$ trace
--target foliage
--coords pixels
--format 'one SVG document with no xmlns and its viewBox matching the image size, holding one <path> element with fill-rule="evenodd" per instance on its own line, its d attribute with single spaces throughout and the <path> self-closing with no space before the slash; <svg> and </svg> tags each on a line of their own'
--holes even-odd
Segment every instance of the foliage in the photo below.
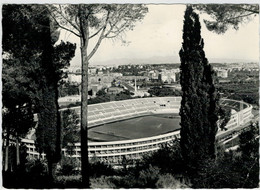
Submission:
<svg viewBox="0 0 260 190">
<path fill-rule="evenodd" d="M 242 132 L 239 136 L 239 151 L 243 152 L 242 153 L 242 158 L 245 159 L 249 159 L 253 158 L 258 157 L 259 144 L 259 140 L 255 137 L 259 136 L 259 123 L 252 123 L 249 127 L 249 129 Z"/>
<path fill-rule="evenodd" d="M 26 135 L 30 128 L 34 127 L 33 117 L 34 107 L 38 97 L 37 92 L 38 88 L 37 81 L 35 80 L 39 66 L 38 62 L 40 57 L 36 53 L 38 50 L 36 44 L 30 40 L 27 33 L 34 31 L 32 24 L 31 26 L 29 20 L 20 12 L 26 10 L 26 6 L 12 5 L 4 5 L 3 8 L 3 70 L 2 74 L 3 88 L 2 92 L 3 98 L 3 136 L 6 141 L 5 146 L 6 144 L 5 151 L 8 153 L 9 137 L 16 138 L 17 142 L 19 142 L 21 137 Z M 8 169 L 8 154 L 5 155 L 5 170 Z M 19 154 L 17 154 L 15 159 L 19 160 Z M 37 34 L 32 36 L 38 38 Z"/>
<path fill-rule="evenodd" d="M 249 129 L 242 132 L 239 136 L 239 146 L 238 151 L 241 152 L 241 159 L 240 159 L 243 171 L 242 175 L 244 175 L 243 184 L 242 182 L 242 187 L 247 188 L 254 188 L 258 186 L 259 184 L 259 124 L 258 122 L 256 123 L 252 123 L 249 127 Z"/>
<path fill-rule="evenodd" d="M 107 165 L 101 162 L 97 161 L 95 162 L 89 163 L 90 167 L 89 165 L 89 171 L 90 177 L 94 177 L 96 178 L 100 177 L 104 175 L 105 176 L 110 176 L 114 174 L 115 174 L 115 172 L 111 165 Z"/>
<path fill-rule="evenodd" d="M 126 171 L 125 175 L 121 175 L 118 177 L 114 177 L 113 176 L 112 181 L 116 186 L 118 188 L 154 188 L 156 187 L 156 183 L 158 180 L 160 170 L 158 167 L 150 165 L 147 166 L 149 167 L 142 167 L 136 166 L 138 167 L 131 168 Z"/>
<path fill-rule="evenodd" d="M 156 183 L 156 188 L 173 189 L 177 189 L 187 188 L 191 187 L 189 186 L 185 183 L 183 183 L 176 179 L 170 174 L 166 173 L 167 174 L 160 175 L 158 181 Z"/>
<path fill-rule="evenodd" d="M 91 185 L 90 188 L 93 189 L 112 189 L 116 188 L 115 184 L 112 183 L 110 177 L 104 176 L 102 176 L 98 178 L 91 178 L 90 181 Z"/>
<path fill-rule="evenodd" d="M 122 92 L 121 92 L 117 94 L 116 93 L 115 100 L 116 101 L 124 100 L 131 99 L 132 99 L 132 96 L 130 95 L 132 95 L 130 91 L 126 90 Z"/>
<path fill-rule="evenodd" d="M 182 49 L 180 51 L 181 66 L 180 67 L 181 72 L 180 81 L 182 88 L 182 98 L 180 111 L 181 121 L 181 130 L 180 132 L 181 138 L 180 142 L 182 155 L 185 162 L 185 165 L 192 175 L 199 167 L 199 163 L 208 158 L 215 158 L 215 138 L 217 131 L 217 122 L 218 118 L 217 114 L 218 108 L 218 97 L 214 85 L 214 71 L 205 56 L 204 49 L 203 51 L 204 43 L 199 32 L 201 28 L 198 15 L 194 13 L 192 8 L 188 6 L 185 12 L 184 20 L 183 37 Z"/>
<path fill-rule="evenodd" d="M 96 95 L 97 96 L 105 96 L 106 94 L 106 90 L 107 89 L 103 88 L 97 92 Z"/>
<path fill-rule="evenodd" d="M 103 96 L 98 96 L 94 98 L 90 98 L 88 102 L 90 104 L 95 104 L 105 102 L 109 102 L 110 101 L 110 97 L 107 95 L 101 95 Z"/>
<path fill-rule="evenodd" d="M 224 153 L 224 155 L 215 161 L 216 160 L 207 160 L 201 167 L 199 171 L 197 176 L 193 180 L 193 187 L 196 188 L 237 188 L 241 187 L 240 178 L 241 166 L 235 159 L 233 155 L 233 153 Z"/>
<path fill-rule="evenodd" d="M 219 34 L 224 33 L 231 27 L 236 30 L 240 29 L 239 28 L 239 25 L 242 24 L 249 22 L 253 17 L 258 15 L 259 13 L 259 5 L 255 4 L 200 4 L 198 5 L 193 5 L 193 8 L 194 7 L 200 11 L 200 12 L 208 14 L 211 18 L 211 20 L 204 20 L 204 22 L 209 31 L 213 31 Z"/>
<path fill-rule="evenodd" d="M 63 148 L 65 148 L 69 149 L 75 145 L 75 143 L 79 142 L 80 138 L 80 126 L 79 128 L 80 122 L 79 117 L 75 110 L 71 109 L 67 109 L 67 110 L 62 111 L 62 144 Z"/>
<path fill-rule="evenodd" d="M 31 105 L 23 106 L 25 107 L 21 106 L 21 107 L 17 105 L 18 106 L 13 107 L 9 107 L 6 111 L 3 112 L 2 116 L 3 121 L 2 125 L 4 133 L 3 133 L 4 137 L 6 137 L 7 134 L 4 134 L 5 133 L 8 131 L 9 135 L 19 138 L 23 137 L 28 133 L 29 129 L 33 128 L 35 125 L 34 121 L 33 120 L 33 114 Z"/>
<path fill-rule="evenodd" d="M 99 4 L 82 4 L 80 5 L 49 5 L 49 10 L 52 17 L 61 28 L 66 30 L 81 38 L 86 38 L 86 40 L 95 39 L 92 37 L 98 37 L 97 46 L 99 46 L 101 41 L 106 38 L 110 39 L 113 38 L 120 38 L 122 33 L 128 30 L 133 30 L 135 23 L 143 19 L 148 10 L 144 5 L 136 5 L 126 4 L 122 5 L 118 4 L 107 4 L 103 5 Z M 85 26 L 89 31 L 88 36 L 83 36 L 83 28 L 80 27 L 81 25 L 80 13 L 85 15 L 87 25 Z M 95 46 L 90 52 L 88 56 L 88 59 L 94 55 L 98 47 Z M 81 11 L 78 15 L 80 9 Z"/>
<path fill-rule="evenodd" d="M 140 164 L 142 167 L 146 168 L 150 165 L 160 168 L 160 173 L 163 174 L 170 173 L 175 175 L 179 175 L 183 173 L 183 159 L 181 155 L 181 151 L 179 141 L 175 140 L 176 141 L 173 141 L 171 145 L 167 144 L 162 144 L 160 149 L 152 153 L 153 154 L 144 155 Z"/>
<path fill-rule="evenodd" d="M 125 76 L 143 76 L 144 74 L 145 73 L 141 71 L 146 71 L 148 67 L 147 65 L 143 65 L 141 69 L 139 66 L 135 65 L 119 65 L 118 68 L 113 68 L 112 72 L 116 72 L 124 74 L 122 75 Z"/>
<path fill-rule="evenodd" d="M 79 159 L 74 157 L 62 156 L 60 163 L 59 161 L 59 166 L 61 167 L 57 167 L 57 175 L 66 175 L 64 176 L 74 175 L 78 174 L 78 168 L 80 168 L 80 163 Z"/>
<path fill-rule="evenodd" d="M 8 60 L 8 64 L 12 62 L 17 64 L 15 65 L 10 64 L 11 68 L 6 67 L 12 71 L 16 69 L 22 69 L 18 73 L 17 77 L 18 81 L 13 80 L 14 86 L 18 96 L 14 97 L 19 100 L 20 96 L 26 97 L 27 101 L 21 105 L 29 106 L 29 110 L 33 108 L 33 111 L 38 113 L 39 124 L 36 132 L 37 140 L 37 145 L 41 153 L 43 150 L 46 154 L 49 164 L 49 171 L 51 176 L 51 165 L 59 160 L 60 146 L 60 121 L 58 101 L 58 87 L 60 79 L 66 76 L 62 70 L 67 67 L 74 54 L 76 46 L 74 44 L 62 42 L 58 45 L 54 45 L 59 36 L 59 32 L 57 32 L 57 28 L 50 18 L 45 5 L 4 5 L 5 15 L 5 32 L 4 36 L 6 56 Z M 20 107 L 17 101 L 13 101 L 18 107 Z M 7 92 L 12 92 L 8 87 Z M 16 89 L 18 85 L 20 89 Z M 30 113 L 28 110 L 28 116 Z"/>
<path fill-rule="evenodd" d="M 47 167 L 46 163 L 42 160 L 38 159 L 29 159 L 26 164 L 26 170 L 27 172 L 32 174 L 33 175 L 38 175 L 43 176 L 47 174 Z"/>
<path fill-rule="evenodd" d="M 259 104 L 259 90 L 258 85 L 259 87 L 259 83 L 258 80 L 255 84 L 255 82 L 233 82 L 225 84 L 220 84 L 216 86 L 219 92 L 224 93 L 223 97 L 224 96 L 227 97 L 231 99 L 240 100 L 244 101 L 250 104 L 260 105 Z"/>
<path fill-rule="evenodd" d="M 59 97 L 62 97 L 74 95 L 79 95 L 79 86 L 77 85 L 71 84 L 68 82 L 65 83 L 59 86 Z"/>
<path fill-rule="evenodd" d="M 63 175 L 55 177 L 55 182 L 54 180 L 55 185 L 59 188 L 79 188 L 81 187 L 80 183 L 81 185 L 81 177 L 80 175 L 76 175 L 64 176 Z"/>
<path fill-rule="evenodd" d="M 239 148 L 236 150 L 227 152 L 223 149 L 219 149 L 217 153 L 216 159 L 210 159 L 201 164 L 201 166 L 197 176 L 193 179 L 193 188 L 254 188 L 258 187 L 259 177 L 259 156 L 258 152 L 259 146 L 259 140 L 255 137 L 259 136 L 258 124 L 251 124 L 249 128 L 242 132 L 239 136 L 240 140 L 239 144 Z"/>
<path fill-rule="evenodd" d="M 177 90 L 174 90 L 170 88 L 164 87 L 152 87 L 154 88 L 150 88 L 148 91 L 149 94 L 150 92 L 150 95 L 161 97 L 168 96 L 181 96 L 181 92 Z"/>
<path fill-rule="evenodd" d="M 155 185 L 158 179 L 159 173 L 160 173 L 160 169 L 159 168 L 155 166 L 155 167 L 151 165 L 148 165 L 150 166 L 146 169 L 140 171 L 139 174 L 139 184 L 140 182 L 139 186 L 145 188 L 143 187 L 150 188 L 155 188 Z"/>
<path fill-rule="evenodd" d="M 224 128 L 226 131 L 225 125 L 226 127 L 226 125 L 229 121 L 231 117 L 231 109 L 227 107 L 223 106 L 220 106 L 218 112 L 218 116 L 219 118 L 218 123 L 218 127 L 223 130 Z"/>
</svg>

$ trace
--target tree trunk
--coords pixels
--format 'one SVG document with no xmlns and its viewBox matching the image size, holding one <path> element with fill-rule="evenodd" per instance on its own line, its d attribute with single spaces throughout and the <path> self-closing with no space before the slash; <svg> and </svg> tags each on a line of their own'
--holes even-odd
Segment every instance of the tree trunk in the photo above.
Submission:
<svg viewBox="0 0 260 190">
<path fill-rule="evenodd" d="M 81 39 L 80 37 L 81 43 L 81 61 L 82 71 L 81 92 L 81 161 L 82 183 L 82 188 L 89 188 L 90 184 L 89 185 L 88 166 L 88 117 L 87 119 L 88 113 L 88 60 L 87 56 L 88 38 L 88 23 L 85 18 L 85 14 L 86 14 L 82 9 L 81 5 L 79 5 L 79 9 L 80 27 L 82 35 Z"/>
<path fill-rule="evenodd" d="M 48 182 L 52 183 L 54 180 L 55 171 L 56 165 L 53 161 L 52 158 L 47 158 L 48 166 L 48 176 L 50 181 Z M 51 183 L 50 186 L 52 186 Z M 47 154 L 46 155 L 47 157 Z"/>
<path fill-rule="evenodd" d="M 85 47 L 84 46 L 81 48 L 82 60 L 82 79 L 81 98 L 81 145 L 81 154 L 82 174 L 82 180 L 84 187 L 89 187 L 88 170 L 88 129 L 87 131 L 88 125 L 88 121 L 87 117 L 88 111 L 88 74 L 87 76 L 88 70 L 88 62 L 86 52 L 87 51 Z"/>
<path fill-rule="evenodd" d="M 20 164 L 20 151 L 19 148 L 20 150 L 19 145 L 19 138 L 17 132 L 16 133 L 16 166 L 18 167 Z"/>
<path fill-rule="evenodd" d="M 8 169 L 8 165 L 9 157 L 8 153 L 9 155 L 9 140 L 10 132 L 8 128 L 7 130 L 6 144 L 5 151 L 5 165 L 4 170 L 7 171 Z"/>
</svg>

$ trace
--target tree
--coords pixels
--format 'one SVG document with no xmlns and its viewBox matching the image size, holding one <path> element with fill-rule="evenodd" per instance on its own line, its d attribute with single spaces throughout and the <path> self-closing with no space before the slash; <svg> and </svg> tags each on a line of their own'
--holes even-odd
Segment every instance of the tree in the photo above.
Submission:
<svg viewBox="0 0 260 190">
<path fill-rule="evenodd" d="M 229 121 L 231 117 L 231 109 L 227 107 L 224 106 L 220 106 L 218 112 L 219 119 L 218 122 L 218 127 L 223 130 L 227 130 L 227 128 L 225 128 L 226 125 Z"/>
<path fill-rule="evenodd" d="M 204 163 L 197 175 L 193 181 L 193 188 L 212 188 L 216 189 L 221 188 L 257 188 L 259 184 L 259 155 L 258 151 L 259 147 L 259 139 L 258 141 L 259 133 L 259 128 L 258 123 L 254 123 L 256 124 L 251 124 L 249 128 L 243 131 L 239 136 L 239 149 L 232 151 L 228 151 L 228 152 L 223 149 L 218 150 L 216 159 L 211 159 Z"/>
<path fill-rule="evenodd" d="M 180 81 L 183 93 L 182 98 L 180 111 L 181 121 L 180 123 L 181 127 L 180 135 L 181 135 L 180 143 L 182 155 L 187 169 L 193 174 L 202 162 L 206 159 L 215 157 L 215 138 L 217 131 L 217 122 L 218 118 L 217 114 L 218 108 L 218 97 L 214 85 L 214 72 L 206 57 L 203 49 L 204 45 L 203 39 L 201 38 L 200 31 L 201 28 L 198 15 L 194 13 L 192 7 L 188 6 L 185 12 L 184 20 L 183 37 L 182 49 L 179 51 L 181 61 L 180 70 Z"/>
<path fill-rule="evenodd" d="M 42 32 L 43 46 L 42 62 L 41 62 L 43 69 L 43 74 L 42 78 L 44 79 L 43 85 L 40 92 L 41 96 L 41 100 L 39 103 L 39 112 L 38 116 L 39 120 L 38 127 L 36 133 L 37 138 L 36 140 L 37 144 L 36 144 L 40 151 L 40 153 L 45 152 L 46 154 L 46 158 L 48 161 L 48 167 L 49 175 L 52 179 L 54 173 L 53 173 L 57 163 L 61 158 L 61 120 L 59 111 L 58 96 L 58 90 L 59 82 L 63 76 L 63 72 L 61 69 L 68 65 L 74 54 L 76 46 L 70 43 L 65 44 L 64 42 L 54 47 L 54 43 L 51 42 L 50 25 L 51 22 L 49 17 L 47 16 L 44 21 L 46 25 L 46 30 Z"/>
<path fill-rule="evenodd" d="M 128 30 L 132 30 L 135 22 L 141 20 L 147 12 L 147 8 L 142 5 L 134 5 L 130 4 L 124 5 L 108 4 L 104 5 L 100 4 L 79 4 L 77 5 L 65 5 L 49 6 L 49 12 L 51 16 L 56 22 L 60 28 L 68 31 L 80 38 L 81 47 L 82 84 L 81 93 L 81 157 L 82 181 L 84 187 L 89 187 L 88 170 L 88 134 L 87 130 L 88 122 L 87 118 L 88 108 L 88 67 L 89 61 L 94 54 L 95 54 L 101 43 L 105 39 L 121 38 L 123 33 Z M 96 42 L 91 51 L 88 51 L 90 39 Z"/>
<path fill-rule="evenodd" d="M 31 70 L 37 69 L 38 65 L 36 63 L 33 68 L 29 66 L 33 62 L 37 62 L 37 57 L 33 48 L 31 49 L 35 44 L 25 37 L 29 33 L 25 33 L 25 31 L 31 32 L 31 28 L 25 18 L 20 16 L 21 11 L 21 7 L 17 5 L 3 5 L 3 45 L 3 64 L 2 75 L 3 87 L 2 91 L 3 101 L 3 139 L 5 139 L 5 172 L 8 168 L 8 155 L 9 139 L 11 138 L 16 141 L 16 156 L 17 164 L 18 166 L 20 161 L 19 156 L 19 148 L 20 138 L 25 136 L 29 129 L 34 126 L 33 119 L 33 106 L 35 102 L 37 87 L 36 83 L 33 79 L 35 75 Z M 19 25 L 18 23 L 24 23 Z"/>
<path fill-rule="evenodd" d="M 107 90 L 106 88 L 103 88 L 99 90 L 96 94 L 96 96 L 105 96 L 107 93 L 106 94 Z"/>
<path fill-rule="evenodd" d="M 153 87 L 149 89 L 148 92 L 151 95 L 162 97 L 167 96 L 180 96 L 181 94 L 181 92 L 177 90 L 174 90 L 170 88 L 166 87 Z"/>
<path fill-rule="evenodd" d="M 239 136 L 239 146 L 238 151 L 241 152 L 241 159 L 244 177 L 242 181 L 242 188 L 254 188 L 258 186 L 259 184 L 259 124 L 258 122 L 256 123 L 252 123 L 249 127 L 249 129 L 242 132 Z"/>
<path fill-rule="evenodd" d="M 210 16 L 212 20 L 204 20 L 204 24 L 205 23 L 208 30 L 211 31 L 218 33 L 216 34 L 220 34 L 224 33 L 231 27 L 236 30 L 240 29 L 239 28 L 239 25 L 245 23 L 249 22 L 254 17 L 258 15 L 259 13 L 259 5 L 257 4 L 200 4 L 198 5 L 193 5 L 194 8 L 198 10 L 202 13 L 206 13 Z"/>
<path fill-rule="evenodd" d="M 80 140 L 79 136 L 80 138 L 79 118 L 75 110 L 66 109 L 68 110 L 63 111 L 62 114 L 62 142 L 63 148 L 67 148 L 67 149 L 70 154 L 74 148 L 75 143 L 79 142 Z"/>
<path fill-rule="evenodd" d="M 59 80 L 65 75 L 61 69 L 69 65 L 69 62 L 74 55 L 74 52 L 76 47 L 74 44 L 62 42 L 54 47 L 55 42 L 58 40 L 59 32 L 57 32 L 57 28 L 50 19 L 46 7 L 43 5 L 6 5 L 4 7 L 6 19 L 4 23 L 4 33 L 3 38 L 5 42 L 3 46 L 8 58 L 13 61 L 16 60 L 21 65 L 7 65 L 14 69 L 21 69 L 18 76 L 21 82 L 14 81 L 17 92 L 16 94 L 25 91 L 30 93 L 27 98 L 34 112 L 38 112 L 39 125 L 36 132 L 37 140 L 36 144 L 40 150 L 40 152 L 44 151 L 47 157 L 49 168 L 49 174 L 52 178 L 52 164 L 58 161 L 61 150 L 60 145 L 60 121 L 58 101 L 58 88 Z M 10 88 L 5 91 L 11 94 Z M 20 96 L 14 97 L 19 100 Z M 22 83 L 22 86 L 18 86 Z"/>
</svg>

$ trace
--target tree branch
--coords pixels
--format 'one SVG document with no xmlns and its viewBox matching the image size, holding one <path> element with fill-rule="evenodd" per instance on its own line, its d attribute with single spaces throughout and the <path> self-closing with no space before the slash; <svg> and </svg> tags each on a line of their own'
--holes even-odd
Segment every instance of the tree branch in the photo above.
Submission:
<svg viewBox="0 0 260 190">
<path fill-rule="evenodd" d="M 225 20 L 228 21 L 235 20 L 236 19 L 249 16 L 253 14 L 256 14 L 254 13 L 250 13 L 245 15 L 241 15 Z"/>
<path fill-rule="evenodd" d="M 94 55 L 101 43 L 101 42 L 104 38 L 104 33 L 108 23 L 110 14 L 110 11 L 108 11 L 106 21 L 103 28 L 99 38 L 95 46 L 92 50 L 90 54 L 88 55 L 87 59 L 90 60 L 93 55 Z"/>
<path fill-rule="evenodd" d="M 259 11 L 251 9 L 248 9 L 243 7 L 239 7 L 239 9 L 241 9 L 255 14 L 259 14 Z"/>
<path fill-rule="evenodd" d="M 97 35 L 104 27 L 101 27 L 98 31 L 89 37 L 88 39 L 90 39 Z"/>
<path fill-rule="evenodd" d="M 79 32 L 79 28 L 74 24 L 72 24 L 74 23 L 70 21 L 72 20 L 67 19 L 66 16 L 63 15 L 61 5 L 59 5 L 61 11 L 59 12 L 58 12 L 61 16 L 62 18 L 66 20 L 66 22 L 67 22 L 74 28 Z M 75 17 L 76 17 L 76 16 L 75 15 Z"/>
<path fill-rule="evenodd" d="M 82 35 L 78 34 L 72 30 L 61 25 L 51 13 L 50 14 L 51 16 L 59 27 L 70 32 L 79 37 L 82 37 L 80 36 Z"/>
</svg>

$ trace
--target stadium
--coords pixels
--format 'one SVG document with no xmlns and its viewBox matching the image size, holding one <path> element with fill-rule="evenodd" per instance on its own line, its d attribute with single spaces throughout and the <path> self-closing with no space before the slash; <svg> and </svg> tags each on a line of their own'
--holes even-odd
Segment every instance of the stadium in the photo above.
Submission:
<svg viewBox="0 0 260 190">
<path fill-rule="evenodd" d="M 117 165 L 121 164 L 123 159 L 134 160 L 139 159 L 145 154 L 159 149 L 163 143 L 170 143 L 177 138 L 180 138 L 180 123 L 179 113 L 181 97 L 151 97 L 149 98 L 142 98 L 102 103 L 89 105 L 88 119 L 89 137 L 88 150 L 90 159 L 94 157 L 98 158 L 101 162 Z M 218 136 L 222 135 L 234 129 L 245 126 L 252 119 L 252 106 L 244 102 L 227 99 L 221 99 L 220 104 L 231 109 L 231 116 L 230 121 L 226 124 L 227 131 L 219 131 L 217 135 Z M 27 152 L 30 157 L 39 157 L 39 154 L 35 151 L 34 140 L 29 137 L 21 141 L 27 146 Z M 72 157 L 79 158 L 81 157 L 80 143 L 76 143 L 73 152 Z M 80 107 L 68 108 L 73 109 L 80 115 Z M 66 149 L 62 149 L 63 155 L 67 155 Z M 60 109 L 61 113 L 64 109 Z"/>
</svg>

